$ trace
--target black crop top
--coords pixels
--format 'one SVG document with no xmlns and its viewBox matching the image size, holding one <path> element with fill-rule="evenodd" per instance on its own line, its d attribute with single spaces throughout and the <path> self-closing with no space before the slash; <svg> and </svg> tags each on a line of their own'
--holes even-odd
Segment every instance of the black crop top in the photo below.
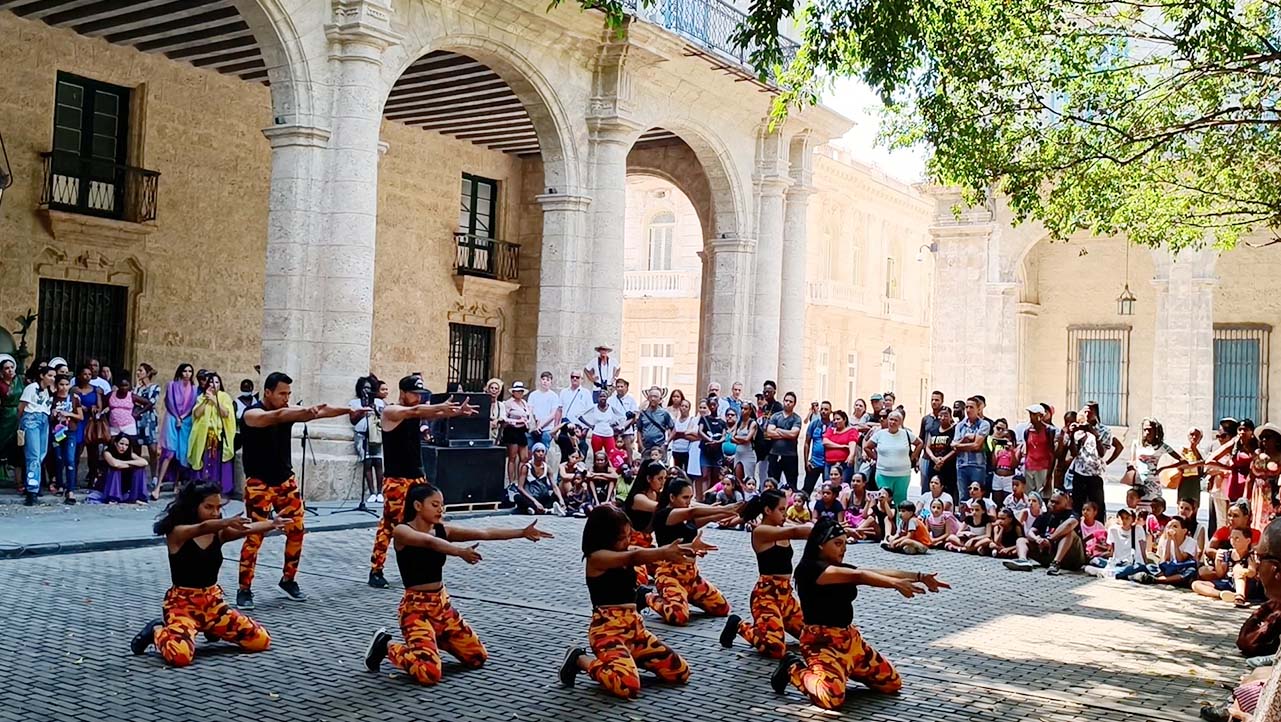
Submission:
<svg viewBox="0 0 1281 722">
<path fill-rule="evenodd" d="M 756 552 L 759 574 L 765 575 L 791 576 L 792 570 L 793 548 L 789 545 L 785 546 L 777 544 L 773 544 L 763 552 Z"/>
<path fill-rule="evenodd" d="M 804 623 L 808 625 L 839 627 L 849 627 L 853 622 L 853 602 L 859 593 L 857 584 L 818 585 L 818 577 L 831 565 L 817 560 L 802 560 L 796 567 L 795 575 L 797 591 L 800 601 Z M 835 566 L 856 570 L 856 566 L 842 563 Z"/>
<path fill-rule="evenodd" d="M 641 533 L 648 533 L 654 518 L 654 512 L 640 510 L 633 505 L 626 508 L 625 512 L 631 524 L 633 531 Z"/>
<path fill-rule="evenodd" d="M 653 523 L 656 545 L 662 547 L 678 540 L 684 543 L 689 543 L 694 540 L 698 532 L 697 528 L 692 522 L 688 521 L 674 525 L 668 525 L 668 519 L 674 508 L 665 506 L 654 513 Z"/>
<path fill-rule="evenodd" d="M 586 576 L 586 580 L 592 607 L 632 604 L 636 603 L 636 574 L 632 566 L 609 569 L 597 577 Z"/>
<path fill-rule="evenodd" d="M 446 558 L 445 554 L 426 547 L 414 545 L 406 545 L 396 550 L 396 562 L 405 588 L 428 584 L 439 583 L 442 579 L 442 569 Z M 447 533 L 443 524 L 435 524 L 434 535 L 441 540 L 447 540 Z"/>
<path fill-rule="evenodd" d="M 216 532 L 208 547 L 202 548 L 196 543 L 195 538 L 189 539 L 176 552 L 168 555 L 172 585 L 176 587 L 201 588 L 213 586 L 218 583 L 218 575 L 223 560 L 221 552 L 222 541 Z"/>
</svg>

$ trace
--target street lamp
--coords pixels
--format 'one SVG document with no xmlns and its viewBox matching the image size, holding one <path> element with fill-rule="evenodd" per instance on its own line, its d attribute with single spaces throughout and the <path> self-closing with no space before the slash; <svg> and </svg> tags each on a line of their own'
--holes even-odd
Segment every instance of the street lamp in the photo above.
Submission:
<svg viewBox="0 0 1281 722">
<path fill-rule="evenodd" d="M 1117 306 L 1117 311 L 1119 316 L 1132 316 L 1134 313 L 1134 307 L 1136 298 L 1128 287 L 1128 271 L 1130 242 L 1126 239 L 1125 270 L 1125 281 L 1123 292 L 1116 298 Z"/>
<path fill-rule="evenodd" d="M 13 184 L 13 177 L 4 143 L 2 134 L 0 134 L 0 205 L 2 203 L 5 190 Z"/>
<path fill-rule="evenodd" d="M 930 242 L 932 243 L 919 245 L 916 255 L 916 262 L 923 262 L 925 257 L 924 253 L 927 251 L 932 254 L 938 252 L 938 242 Z"/>
</svg>

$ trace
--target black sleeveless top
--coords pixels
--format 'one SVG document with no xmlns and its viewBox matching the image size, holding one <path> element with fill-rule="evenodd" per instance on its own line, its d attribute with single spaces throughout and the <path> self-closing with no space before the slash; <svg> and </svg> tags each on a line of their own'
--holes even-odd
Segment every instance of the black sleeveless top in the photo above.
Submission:
<svg viewBox="0 0 1281 722">
<path fill-rule="evenodd" d="M 654 512 L 641 510 L 632 505 L 626 507 L 624 510 L 631 524 L 633 531 L 641 533 L 649 532 L 654 518 Z"/>
<path fill-rule="evenodd" d="M 763 552 L 756 552 L 759 574 L 764 575 L 790 576 L 792 572 L 793 549 L 790 545 L 786 546 L 773 544 Z"/>
<path fill-rule="evenodd" d="M 421 443 L 422 436 L 420 431 L 418 418 L 405 417 L 392 431 L 383 431 L 384 476 L 405 479 L 424 478 L 424 472 L 422 464 Z"/>
<path fill-rule="evenodd" d="M 405 588 L 441 582 L 442 578 L 442 569 L 446 558 L 445 554 L 425 547 L 414 545 L 406 545 L 396 551 L 397 566 Z M 435 524 L 434 533 L 437 538 L 447 541 L 447 533 L 443 524 Z"/>
<path fill-rule="evenodd" d="M 666 507 L 654 512 L 653 523 L 656 545 L 661 546 L 669 545 L 674 541 L 679 540 L 684 543 L 691 543 L 695 538 L 698 531 L 696 526 L 689 521 L 671 526 L 667 525 L 668 519 L 674 508 Z"/>
<path fill-rule="evenodd" d="M 632 566 L 609 569 L 597 577 L 586 576 L 586 581 L 591 602 L 593 607 L 629 604 L 636 604 L 636 574 Z"/>
<path fill-rule="evenodd" d="M 189 539 L 176 552 L 168 555 L 172 585 L 176 587 L 195 588 L 203 588 L 217 585 L 219 571 L 223 560 L 221 552 L 222 542 L 216 532 L 212 541 L 207 548 L 202 548 L 196 543 L 195 538 Z"/>
<path fill-rule="evenodd" d="M 255 427 L 246 423 L 239 434 L 243 442 L 243 465 L 246 478 L 257 479 L 269 486 L 278 486 L 293 477 L 291 437 L 293 422 L 287 422 L 265 427 Z M 253 409 L 265 409 L 260 400 L 246 408 L 246 412 Z"/>
<path fill-rule="evenodd" d="M 802 560 L 796 567 L 795 576 L 797 592 L 800 601 L 804 623 L 808 625 L 839 627 L 849 627 L 853 622 L 853 602 L 859 593 L 857 584 L 819 585 L 817 579 L 830 565 L 816 560 Z M 835 566 L 851 569 L 857 568 L 852 565 L 842 563 Z"/>
</svg>

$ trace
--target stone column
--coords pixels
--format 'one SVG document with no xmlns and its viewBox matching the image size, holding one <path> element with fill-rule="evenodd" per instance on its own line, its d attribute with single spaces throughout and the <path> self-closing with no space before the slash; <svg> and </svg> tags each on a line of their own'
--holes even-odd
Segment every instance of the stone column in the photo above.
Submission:
<svg viewBox="0 0 1281 722">
<path fill-rule="evenodd" d="M 322 229 L 325 151 L 330 135 L 329 129 L 302 125 L 278 125 L 263 130 L 272 147 L 272 165 L 268 215 L 268 235 L 265 272 L 261 367 L 265 373 L 283 369 L 298 381 L 298 394 L 310 396 L 307 382 L 310 377 L 321 325 L 318 285 L 310 281 L 317 276 L 319 260 L 311 245 Z"/>
<path fill-rule="evenodd" d="M 780 392 L 790 390 L 803 395 L 805 377 L 803 340 L 804 336 L 807 251 L 807 232 L 808 200 L 815 190 L 807 185 L 793 185 L 786 193 L 781 275 L 780 324 L 778 342 L 778 380 Z"/>
<path fill-rule="evenodd" d="M 779 368 L 779 339 L 781 307 L 784 217 L 784 192 L 791 183 L 785 172 L 784 145 L 779 133 L 762 131 L 758 141 L 755 181 L 757 217 L 757 241 L 754 276 L 755 288 L 752 329 L 751 376 L 744 382 L 748 389 L 758 388 L 767 379 L 776 379 Z"/>
<path fill-rule="evenodd" d="M 589 337 L 589 318 L 595 320 L 590 304 L 594 290 L 590 285 L 594 269 L 587 240 L 592 199 L 586 196 L 562 194 L 543 194 L 535 197 L 542 207 L 543 229 L 540 264 L 538 324 L 536 352 L 536 370 L 551 370 L 558 379 L 567 379 L 568 372 L 583 365 L 591 356 L 594 344 Z"/>
<path fill-rule="evenodd" d="M 700 322 L 698 389 L 705 389 L 711 381 L 719 381 L 726 393 L 733 382 L 742 381 L 750 392 L 755 381 L 747 380 L 748 357 L 756 352 L 756 344 L 748 345 L 751 337 L 751 310 L 752 298 L 749 284 L 740 281 L 750 277 L 756 246 L 756 240 L 724 234 L 720 237 L 708 240 L 701 255 L 704 263 L 704 283 L 702 291 L 702 316 Z"/>
<path fill-rule="evenodd" d="M 977 393 L 987 394 L 997 385 L 1008 382 L 1008 371 L 994 377 L 988 376 L 985 344 L 989 334 L 984 315 L 987 307 L 985 284 L 988 274 L 987 248 L 995 229 L 991 222 L 957 222 L 950 209 L 960 196 L 941 192 L 936 194 L 938 213 L 930 229 L 932 241 L 938 245 L 933 279 L 932 324 L 930 338 L 930 363 L 934 387 L 943 391 L 948 399 L 961 398 Z"/>
<path fill-rule="evenodd" d="M 581 278 L 591 289 L 589 305 L 591 317 L 588 345 L 577 350 L 584 360 L 590 356 L 592 348 L 603 343 L 613 347 L 620 356 L 624 278 L 624 244 L 626 193 L 627 156 L 640 127 L 618 116 L 589 119 L 591 134 L 589 149 L 591 164 L 591 214 L 593 219 L 590 245 L 591 269 Z"/>
<path fill-rule="evenodd" d="M 1214 365 L 1213 296 L 1218 279 L 1215 273 L 1216 253 L 1209 249 L 1201 251 L 1184 250 L 1176 256 L 1163 249 L 1152 251 L 1155 269 L 1152 281 L 1156 306 L 1155 337 L 1156 343 L 1153 354 L 1152 405 L 1150 413 L 1161 421 L 1166 431 L 1167 441 L 1183 439 L 1191 426 L 1198 426 L 1204 431 L 1213 423 Z M 1134 426 L 1149 411 L 1131 408 L 1130 426 Z"/>
<path fill-rule="evenodd" d="M 985 396 L 991 419 L 997 415 L 1018 416 L 1018 397 L 1021 373 L 1019 338 L 1019 298 L 1022 285 L 1018 282 L 1002 281 L 984 283 L 984 309 L 981 313 L 984 326 L 984 335 L 970 341 L 973 351 L 980 355 L 983 372 L 977 378 L 970 376 L 962 380 L 969 385 L 958 389 L 958 393 L 967 396 L 977 393 Z"/>
</svg>

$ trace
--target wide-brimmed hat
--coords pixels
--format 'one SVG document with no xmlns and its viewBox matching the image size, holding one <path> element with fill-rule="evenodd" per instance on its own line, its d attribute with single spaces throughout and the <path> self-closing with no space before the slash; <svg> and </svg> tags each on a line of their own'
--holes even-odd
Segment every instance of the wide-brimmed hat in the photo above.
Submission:
<svg viewBox="0 0 1281 722">
<path fill-rule="evenodd" d="M 510 392 L 514 393 L 518 391 L 525 392 L 527 389 L 525 385 L 522 381 L 517 381 L 512 384 L 510 388 Z"/>
<path fill-rule="evenodd" d="M 606 344 L 601 344 L 597 346 L 593 349 L 599 352 L 603 350 L 609 352 L 613 350 L 613 348 Z"/>
<path fill-rule="evenodd" d="M 69 365 L 66 360 L 61 357 L 55 357 L 49 361 L 47 365 L 51 368 L 56 368 L 59 366 L 67 366 Z"/>
<path fill-rule="evenodd" d="M 1270 432 L 1281 438 L 1281 426 L 1270 422 L 1263 424 L 1257 426 L 1254 431 L 1256 438 L 1259 437 L 1266 432 Z"/>
</svg>

